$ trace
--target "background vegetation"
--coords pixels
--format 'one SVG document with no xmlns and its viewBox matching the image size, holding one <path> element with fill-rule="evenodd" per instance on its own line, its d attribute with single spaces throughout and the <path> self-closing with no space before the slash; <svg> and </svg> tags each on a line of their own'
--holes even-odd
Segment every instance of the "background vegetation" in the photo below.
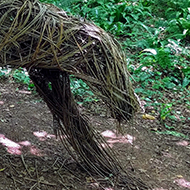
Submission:
<svg viewBox="0 0 190 190">
<path fill-rule="evenodd" d="M 178 132 L 177 121 L 183 123 L 190 122 L 190 116 L 183 115 L 180 109 L 175 109 L 183 104 L 183 109 L 190 110 L 190 66 L 189 62 L 190 58 L 190 0 L 127 0 L 69 0 L 45 0 L 41 1 L 47 3 L 52 3 L 68 12 L 68 14 L 72 14 L 76 16 L 83 17 L 94 22 L 108 32 L 115 36 L 122 44 L 127 56 L 126 58 L 129 70 L 133 79 L 135 91 L 145 103 L 145 108 L 149 108 L 149 113 L 158 118 L 160 123 L 161 129 L 155 129 L 156 132 L 189 138 L 186 134 Z M 77 80 L 71 76 L 71 87 L 74 95 L 81 98 L 80 103 L 97 101 L 87 85 L 81 80 Z M 10 74 L 18 82 L 27 83 L 29 90 L 33 87 L 28 77 L 22 69 L 18 69 Z M 0 77 L 3 78 L 9 75 L 6 70 L 0 69 Z"/>
</svg>

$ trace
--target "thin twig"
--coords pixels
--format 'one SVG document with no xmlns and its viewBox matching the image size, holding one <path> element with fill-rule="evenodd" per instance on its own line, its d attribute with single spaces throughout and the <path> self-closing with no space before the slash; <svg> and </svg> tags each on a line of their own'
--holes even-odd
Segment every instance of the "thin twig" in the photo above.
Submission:
<svg viewBox="0 0 190 190">
<path fill-rule="evenodd" d="M 35 159 L 35 166 L 36 170 L 37 182 L 39 188 L 40 182 L 37 168 L 37 161 Z"/>
<path fill-rule="evenodd" d="M 57 162 L 59 158 L 57 157 L 53 164 L 52 164 L 51 168 L 53 168 Z"/>
<path fill-rule="evenodd" d="M 71 189 L 69 188 L 60 180 L 58 180 L 64 187 L 65 188 L 68 190 Z M 61 179 L 62 179 L 62 178 L 61 177 Z"/>
<path fill-rule="evenodd" d="M 32 186 L 31 186 L 30 190 L 31 190 L 38 184 L 36 183 Z"/>
<path fill-rule="evenodd" d="M 21 159 L 26 170 L 30 177 L 32 177 L 31 173 L 29 172 L 31 171 L 29 171 L 24 159 L 23 155 L 21 155 Z"/>
<path fill-rule="evenodd" d="M 39 183 L 51 186 L 56 186 L 57 184 L 46 182 L 48 181 L 39 181 Z M 37 180 L 33 179 L 31 179 L 26 177 L 23 179 L 35 182 L 37 182 Z"/>
<path fill-rule="evenodd" d="M 11 171 L 10 173 L 11 177 L 13 180 L 15 186 L 15 190 L 17 188 L 16 181 Z"/>
</svg>

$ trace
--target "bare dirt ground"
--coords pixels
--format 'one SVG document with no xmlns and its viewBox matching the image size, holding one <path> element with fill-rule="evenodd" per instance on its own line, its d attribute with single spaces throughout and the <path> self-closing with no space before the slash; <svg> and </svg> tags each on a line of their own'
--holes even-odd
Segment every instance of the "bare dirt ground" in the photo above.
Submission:
<svg viewBox="0 0 190 190">
<path fill-rule="evenodd" d="M 45 104 L 37 94 L 27 91 L 23 85 L 13 83 L 7 80 L 0 83 L 0 189 L 5 190 L 72 190 L 86 190 L 91 189 L 98 190 L 102 189 L 109 190 L 113 190 L 114 188 L 102 186 L 100 181 L 105 179 L 95 179 L 87 173 L 80 169 L 76 162 L 71 158 L 58 139 L 54 136 L 52 128 L 52 117 L 50 112 Z M 105 137 L 110 145 L 117 152 L 118 158 L 127 172 L 135 175 L 140 178 L 154 190 L 185 190 L 190 189 L 190 141 L 180 138 L 168 135 L 159 135 L 149 129 L 157 129 L 161 126 L 157 120 L 146 120 L 142 119 L 142 114 L 137 115 L 134 125 L 124 124 L 127 132 L 125 136 L 115 135 L 115 122 L 111 117 L 106 117 L 103 111 L 98 114 L 83 108 L 95 128 L 101 132 Z M 179 121 L 176 125 L 182 129 L 184 124 L 187 136 L 189 135 L 190 125 L 187 121 L 182 123 Z M 180 105 L 180 110 L 189 117 L 190 111 Z"/>
</svg>

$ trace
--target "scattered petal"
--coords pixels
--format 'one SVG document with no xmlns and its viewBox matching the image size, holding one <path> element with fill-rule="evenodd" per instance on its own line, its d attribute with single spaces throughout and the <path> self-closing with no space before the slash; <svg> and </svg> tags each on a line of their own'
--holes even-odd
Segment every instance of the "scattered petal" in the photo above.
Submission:
<svg viewBox="0 0 190 190">
<path fill-rule="evenodd" d="M 190 182 L 187 181 L 183 178 L 179 179 L 176 179 L 174 182 L 181 186 L 186 188 L 189 189 L 190 189 Z"/>
<path fill-rule="evenodd" d="M 37 156 L 43 156 L 42 151 L 34 146 L 31 146 L 30 149 L 30 153 Z"/>
<path fill-rule="evenodd" d="M 21 149 L 21 146 L 17 143 L 5 137 L 4 135 L 0 134 L 0 143 L 1 143 L 5 146 L 7 147 L 7 152 L 9 152 L 11 154 L 21 155 L 21 153 L 22 153 L 20 149 Z"/>
<path fill-rule="evenodd" d="M 16 91 L 22 94 L 26 94 L 30 95 L 31 93 L 31 91 L 20 90 Z"/>
<path fill-rule="evenodd" d="M 176 144 L 182 146 L 188 146 L 189 144 L 189 142 L 184 140 L 184 141 L 177 142 Z"/>
<path fill-rule="evenodd" d="M 28 141 L 22 141 L 18 143 L 21 145 L 26 146 L 31 146 L 31 143 Z"/>
<path fill-rule="evenodd" d="M 43 131 L 39 132 L 41 131 L 37 131 L 32 133 L 39 138 L 46 137 L 47 136 L 47 132 Z"/>
<path fill-rule="evenodd" d="M 107 130 L 101 133 L 104 137 L 116 138 L 116 134 L 110 130 Z"/>
</svg>

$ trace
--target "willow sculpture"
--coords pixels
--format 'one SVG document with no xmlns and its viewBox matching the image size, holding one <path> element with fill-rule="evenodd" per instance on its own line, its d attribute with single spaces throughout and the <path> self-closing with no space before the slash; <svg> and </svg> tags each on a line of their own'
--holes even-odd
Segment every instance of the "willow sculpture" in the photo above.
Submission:
<svg viewBox="0 0 190 190">
<path fill-rule="evenodd" d="M 132 118 L 138 107 L 138 102 L 132 88 L 126 66 L 125 57 L 118 42 L 114 39 L 102 29 L 91 23 L 80 18 L 69 16 L 63 11 L 52 5 L 45 5 L 36 0 L 0 0 L 0 67 L 21 67 L 26 68 L 39 93 L 47 104 L 53 115 L 53 128 L 57 135 L 59 135 L 65 147 L 74 158 L 78 160 L 73 152 L 74 149 L 80 159 L 82 159 L 89 171 L 92 171 L 102 176 L 106 176 L 110 174 L 116 176 L 120 175 L 122 169 L 112 150 L 106 144 L 102 136 L 91 127 L 86 117 L 80 114 L 71 93 L 69 75 L 72 75 L 85 81 L 94 93 L 102 99 L 109 107 L 113 116 L 120 122 Z M 142 183 L 128 175 L 127 187 L 137 186 L 137 189 L 147 189 Z"/>
</svg>

